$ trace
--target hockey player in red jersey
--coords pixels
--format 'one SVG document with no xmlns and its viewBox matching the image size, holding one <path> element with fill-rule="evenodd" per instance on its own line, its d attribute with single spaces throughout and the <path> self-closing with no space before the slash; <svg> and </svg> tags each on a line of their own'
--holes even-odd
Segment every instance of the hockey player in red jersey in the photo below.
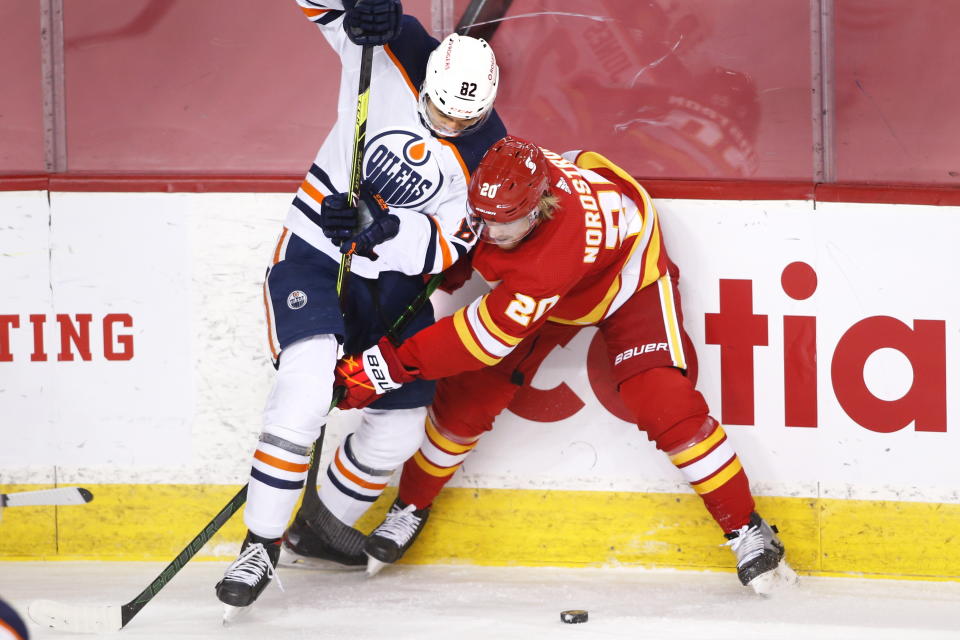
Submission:
<svg viewBox="0 0 960 640">
<path fill-rule="evenodd" d="M 386 392 L 418 379 L 439 379 L 422 448 L 405 464 L 397 499 L 383 523 L 369 537 L 364 548 L 374 564 L 395 562 L 413 542 L 426 520 L 433 500 L 521 386 L 529 382 L 554 346 L 565 343 L 581 326 L 595 325 L 603 333 L 619 394 L 638 424 L 679 469 L 723 531 L 735 553 L 740 581 L 761 593 L 796 576 L 783 560 L 784 548 L 775 531 L 756 513 L 746 474 L 720 424 L 710 414 L 705 400 L 684 373 L 693 348 L 683 328 L 677 269 L 668 257 L 655 209 L 648 193 L 630 176 L 596 152 L 570 152 L 561 156 L 514 137 L 506 137 L 488 150 L 471 182 L 468 199 L 481 240 L 473 255 L 473 267 L 494 289 L 397 346 L 385 339 L 358 356 L 340 360 L 336 382 L 348 389 L 341 408 L 360 407 Z"/>
</svg>

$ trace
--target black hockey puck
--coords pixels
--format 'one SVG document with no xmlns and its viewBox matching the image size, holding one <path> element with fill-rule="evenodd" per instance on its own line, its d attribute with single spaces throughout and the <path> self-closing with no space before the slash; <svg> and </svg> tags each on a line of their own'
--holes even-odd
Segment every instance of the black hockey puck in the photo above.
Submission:
<svg viewBox="0 0 960 640">
<path fill-rule="evenodd" d="M 560 615 L 562 622 L 569 624 L 584 623 L 588 621 L 588 612 L 585 610 L 565 610 L 567 611 L 562 611 Z"/>
</svg>

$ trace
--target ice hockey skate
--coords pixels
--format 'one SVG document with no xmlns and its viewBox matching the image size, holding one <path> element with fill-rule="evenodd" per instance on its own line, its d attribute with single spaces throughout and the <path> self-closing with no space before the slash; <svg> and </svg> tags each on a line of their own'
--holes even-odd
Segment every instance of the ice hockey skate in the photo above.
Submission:
<svg viewBox="0 0 960 640">
<path fill-rule="evenodd" d="M 797 573 L 784 561 L 785 549 L 777 535 L 778 531 L 755 512 L 750 515 L 750 522 L 739 529 L 725 535 L 728 540 L 727 545 L 731 547 L 737 558 L 737 573 L 742 585 L 751 587 L 757 594 L 768 595 L 777 589 L 797 582 Z"/>
<path fill-rule="evenodd" d="M 316 569 L 360 570 L 366 566 L 367 558 L 363 551 L 363 547 L 366 537 L 363 533 L 343 523 L 318 501 L 315 505 L 301 507 L 293 522 L 284 534 L 279 561 L 279 565 L 286 567 Z"/>
<path fill-rule="evenodd" d="M 235 620 L 254 603 L 272 579 L 276 577 L 278 586 L 282 591 L 282 585 L 275 571 L 280 551 L 281 541 L 265 539 L 248 532 L 238 557 L 227 569 L 223 578 L 215 587 L 217 596 L 225 605 L 223 623 L 227 624 Z"/>
<path fill-rule="evenodd" d="M 367 576 L 375 576 L 385 565 L 394 563 L 399 560 L 413 543 L 425 525 L 430 513 L 430 506 L 418 510 L 415 505 L 406 505 L 398 497 L 391 506 L 383 522 L 367 537 L 363 550 L 368 557 L 367 568 Z"/>
</svg>

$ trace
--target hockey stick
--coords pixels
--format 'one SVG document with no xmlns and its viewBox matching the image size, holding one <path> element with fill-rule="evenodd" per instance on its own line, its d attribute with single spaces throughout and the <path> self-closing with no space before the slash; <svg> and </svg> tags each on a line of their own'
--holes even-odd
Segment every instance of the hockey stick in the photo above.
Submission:
<svg viewBox="0 0 960 640">
<path fill-rule="evenodd" d="M 445 277 L 443 273 L 439 273 L 432 276 L 424 288 L 407 306 L 390 328 L 386 335 L 390 340 L 396 344 L 400 342 L 400 335 L 406 328 L 409 323 L 413 318 L 421 309 L 440 285 Z"/>
<path fill-rule="evenodd" d="M 65 487 L 60 488 L 11 493 L 5 494 L 0 493 L 0 509 L 7 507 L 34 506 L 54 506 L 86 504 L 93 499 L 93 494 L 86 489 L 77 487 Z"/>
<path fill-rule="evenodd" d="M 144 590 L 132 600 L 121 606 L 109 605 L 70 605 L 47 600 L 33 601 L 28 607 L 28 614 L 35 623 L 57 630 L 82 633 L 97 633 L 120 630 L 160 591 L 240 508 L 246 500 L 247 488 L 245 484 L 234 497 Z"/>
<path fill-rule="evenodd" d="M 353 153 L 348 196 L 348 206 L 356 206 L 359 200 L 359 191 L 363 176 L 363 159 L 365 148 L 366 130 L 372 69 L 373 45 L 364 45 L 362 49 L 358 91 L 357 112 L 355 125 Z M 336 287 L 338 298 L 342 301 L 345 294 L 347 278 L 350 274 L 354 247 L 348 253 L 342 254 L 337 278 Z"/>
<path fill-rule="evenodd" d="M 123 605 L 71 605 L 48 600 L 33 601 L 28 607 L 28 615 L 37 624 L 57 630 L 81 633 L 96 633 L 122 630 L 147 603 L 152 600 L 233 515 L 240 510 L 246 500 L 248 485 L 244 485 L 238 492 L 204 528 L 148 586 L 134 599 Z M 388 332 L 392 339 L 400 334 L 426 302 L 442 281 L 443 273 L 432 277 L 425 288 L 405 309 L 393 324 Z M 325 429 L 325 424 L 314 446 L 310 468 L 307 478 L 308 486 L 316 487 L 316 482 Z M 339 397 L 334 397 L 331 409 L 337 404 Z M 316 496 L 315 489 L 306 493 Z"/>
<path fill-rule="evenodd" d="M 467 35 L 484 39 L 490 42 L 499 26 L 501 20 L 510 8 L 513 0 L 471 0 L 457 24 L 455 32 L 461 35 Z"/>
</svg>

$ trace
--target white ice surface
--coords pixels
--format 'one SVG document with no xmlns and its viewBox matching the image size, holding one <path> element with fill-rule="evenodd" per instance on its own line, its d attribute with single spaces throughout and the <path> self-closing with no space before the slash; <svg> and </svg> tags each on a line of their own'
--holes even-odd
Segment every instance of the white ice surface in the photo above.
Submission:
<svg viewBox="0 0 960 640">
<path fill-rule="evenodd" d="M 411 566 L 389 567 L 373 579 L 361 573 L 286 569 L 279 572 L 285 592 L 271 585 L 249 613 L 229 627 L 221 626 L 221 606 L 212 591 L 226 564 L 209 562 L 188 564 L 120 633 L 109 637 L 150 639 L 299 640 L 318 638 L 388 640 L 515 639 L 520 640 L 625 638 L 667 640 L 695 639 L 775 640 L 786 639 L 919 640 L 960 637 L 960 587 L 959 583 L 802 577 L 799 585 L 769 598 L 761 598 L 741 587 L 732 573 L 654 571 L 628 568 L 578 569 Z M 28 603 L 44 597 L 72 604 L 122 604 L 132 599 L 163 569 L 163 564 L 145 563 L 0 563 L 0 594 L 25 616 Z M 588 623 L 568 626 L 559 620 L 563 609 L 589 610 Z M 62 638 L 66 635 L 30 623 L 33 640 Z"/>
</svg>

